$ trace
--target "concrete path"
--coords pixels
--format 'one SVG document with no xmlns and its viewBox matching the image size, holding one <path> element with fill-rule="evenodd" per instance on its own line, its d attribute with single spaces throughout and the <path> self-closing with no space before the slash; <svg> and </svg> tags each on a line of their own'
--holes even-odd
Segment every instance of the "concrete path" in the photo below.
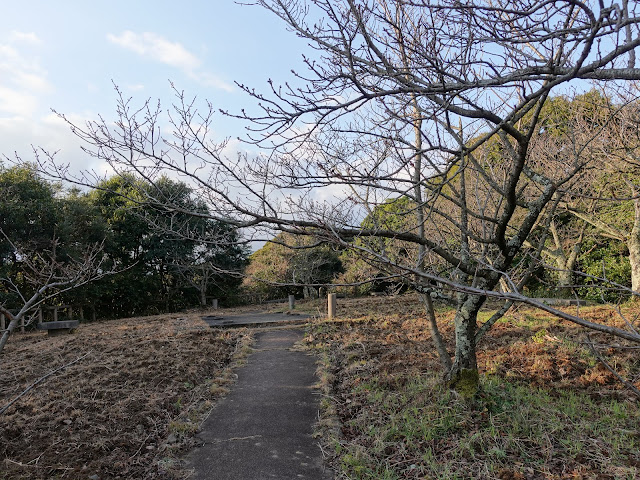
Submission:
<svg viewBox="0 0 640 480">
<path fill-rule="evenodd" d="M 315 358 L 302 352 L 290 350 L 295 342 L 302 339 L 303 331 L 299 328 L 260 331 L 256 333 L 256 342 L 253 353 L 249 355 L 247 365 L 237 370 L 238 381 L 227 396 L 222 399 L 203 426 L 203 430 L 198 436 L 200 446 L 187 457 L 187 467 L 195 472 L 189 479 L 208 480 L 308 479 L 313 480 L 329 480 L 334 477 L 323 464 L 320 448 L 312 437 L 312 426 L 317 420 L 318 403 L 319 397 L 313 387 L 315 381 Z"/>
<path fill-rule="evenodd" d="M 281 324 L 288 323 L 305 323 L 310 317 L 310 315 L 301 313 L 272 313 L 257 312 L 238 315 L 232 315 L 224 314 L 203 316 L 202 319 L 211 327 L 234 327 L 239 326 L 243 327 L 271 323 L 277 323 Z"/>
</svg>

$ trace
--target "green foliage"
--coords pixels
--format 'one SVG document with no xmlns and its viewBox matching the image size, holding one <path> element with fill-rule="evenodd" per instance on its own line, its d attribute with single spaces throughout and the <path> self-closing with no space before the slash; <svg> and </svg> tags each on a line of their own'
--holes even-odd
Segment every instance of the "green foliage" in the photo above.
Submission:
<svg viewBox="0 0 640 480">
<path fill-rule="evenodd" d="M 105 251 L 113 261 L 124 266 L 128 266 L 137 262 L 141 253 L 140 249 L 144 237 L 150 229 L 141 215 L 136 215 L 136 211 L 140 208 L 138 202 L 143 200 L 138 189 L 142 187 L 139 181 L 132 177 L 113 177 L 100 183 L 91 194 L 92 202 L 99 210 L 102 217 L 108 226 L 109 232 L 105 246 Z"/>
<path fill-rule="evenodd" d="M 49 183 L 40 178 L 34 169 L 27 167 L 15 167 L 8 169 L 0 169 L 0 228 L 9 239 L 16 244 L 23 245 L 29 244 L 36 248 L 43 248 L 49 245 L 55 234 L 56 226 L 56 200 L 55 195 L 58 189 L 55 185 Z M 15 261 L 13 248 L 3 235 L 0 239 L 0 261 L 5 262 Z"/>
<path fill-rule="evenodd" d="M 566 140 L 568 135 L 574 135 L 572 128 L 579 123 L 585 128 L 589 128 L 595 130 L 604 126 L 611 121 L 611 114 L 615 108 L 610 99 L 603 95 L 601 91 L 593 89 L 582 94 L 569 97 L 562 95 L 553 96 L 547 99 L 542 109 L 538 123 L 539 128 L 548 136 L 554 139 Z M 528 123 L 532 121 L 533 115 L 531 111 L 522 119 Z"/>
<path fill-rule="evenodd" d="M 295 236 L 291 234 L 281 233 L 249 257 L 249 264 L 246 271 L 248 277 L 245 282 L 245 286 L 251 292 L 271 298 L 280 298 L 288 294 L 293 294 L 306 297 L 310 295 L 312 291 L 304 285 L 329 284 L 342 270 L 342 262 L 337 252 L 326 245 L 317 245 L 314 239 L 310 237 Z"/>
<path fill-rule="evenodd" d="M 94 192 L 95 200 L 110 229 L 106 249 L 113 266 L 127 269 L 120 274 L 106 278 L 97 285 L 101 293 L 97 298 L 96 309 L 108 315 L 140 314 L 172 311 L 199 304 L 207 297 L 229 297 L 234 295 L 240 284 L 239 274 L 246 263 L 247 249 L 240 244 L 238 232 L 228 224 L 207 218 L 207 206 L 195 198 L 191 189 L 185 183 L 162 177 L 152 185 L 134 177 L 113 177 L 100 185 L 100 189 Z M 183 212 L 195 212 L 203 215 L 195 216 Z"/>
<path fill-rule="evenodd" d="M 363 221 L 361 225 L 362 229 L 384 230 L 399 231 L 397 232 L 409 231 L 415 228 L 415 213 L 416 205 L 407 197 L 398 197 L 400 198 L 389 199 L 381 204 L 376 206 L 373 210 Z"/>
<path fill-rule="evenodd" d="M 610 282 L 627 287 L 631 287 L 631 269 L 628 257 L 628 250 L 623 242 L 612 240 L 599 241 L 593 239 L 586 241 L 583 247 L 583 254 L 580 258 L 580 269 L 586 274 L 594 278 L 585 277 L 583 281 L 583 286 L 578 290 L 581 297 L 597 301 L 611 301 L 615 302 L 628 296 L 613 285 L 603 288 L 603 282 L 597 278 L 605 278 Z"/>
<path fill-rule="evenodd" d="M 366 282 L 350 289 L 356 294 L 363 294 L 373 291 L 379 291 L 398 288 L 396 284 L 375 280 L 386 275 L 376 266 L 377 262 L 376 255 L 384 256 L 393 262 L 406 263 L 417 256 L 417 248 L 415 244 L 394 238 L 388 238 L 374 235 L 382 231 L 402 233 L 416 233 L 417 224 L 416 219 L 416 204 L 406 196 L 393 199 L 389 199 L 376 207 L 361 223 L 361 229 L 373 235 L 363 235 L 355 240 L 355 249 L 344 251 L 341 257 L 346 271 L 338 279 L 340 283 L 357 283 Z M 364 253 L 358 249 L 365 249 L 374 255 Z"/>
<path fill-rule="evenodd" d="M 582 285 L 577 291 L 580 296 L 599 301 L 617 301 L 625 297 L 620 289 L 584 275 L 608 279 L 621 285 L 630 286 L 631 272 L 628 255 L 622 241 L 629 236 L 634 224 L 634 206 L 632 200 L 624 200 L 634 195 L 631 185 L 637 184 L 637 172 L 633 161 L 628 161 L 633 155 L 633 146 L 637 141 L 637 132 L 631 132 L 625 125 L 624 113 L 616 103 L 599 90 L 594 89 L 572 97 L 559 96 L 549 97 L 542 109 L 538 123 L 540 144 L 534 153 L 540 169 L 555 170 L 567 162 L 586 161 L 589 168 L 584 176 L 573 178 L 561 205 L 567 204 L 567 210 L 559 209 L 553 215 L 562 248 L 541 228 L 536 229 L 530 239 L 531 245 L 536 245 L 535 239 L 546 233 L 548 250 L 542 252 L 544 260 L 556 268 L 563 269 L 562 261 L 567 259 L 586 221 L 589 225 L 588 235 L 601 237 L 597 240 L 592 238 L 585 241 L 578 256 L 577 275 L 570 276 L 550 269 L 538 270 L 528 285 L 528 290 L 539 296 L 550 297 L 574 295 L 576 291 L 557 287 L 560 283 Z M 524 122 L 532 120 L 532 112 L 523 117 Z M 586 144 L 585 136 L 594 135 Z M 598 201 L 593 197 L 602 197 L 606 201 Z"/>
<path fill-rule="evenodd" d="M 174 310 L 196 305 L 208 296 L 224 297 L 233 295 L 240 285 L 239 277 L 230 273 L 241 271 L 246 261 L 247 249 L 240 244 L 238 232 L 228 224 L 201 216 L 194 216 L 168 209 L 167 204 L 185 211 L 192 211 L 207 215 L 206 205 L 194 198 L 191 189 L 184 183 L 161 177 L 154 185 L 133 176 L 114 177 L 104 181 L 93 191 L 87 194 L 78 190 L 63 191 L 60 187 L 41 178 L 33 168 L 16 167 L 9 169 L 0 169 L 0 227 L 12 243 L 0 236 L 0 276 L 6 279 L 0 291 L 0 301 L 11 309 L 20 305 L 20 299 L 10 290 L 8 281 L 16 284 L 25 295 L 35 287 L 25 282 L 25 262 L 54 255 L 56 261 L 64 263 L 80 257 L 91 245 L 103 245 L 103 269 L 120 272 L 61 295 L 54 302 L 92 307 L 99 316 L 115 317 Z"/>
<path fill-rule="evenodd" d="M 61 261 L 69 259 L 73 252 L 70 247 L 74 239 L 59 227 L 59 207 L 65 201 L 56 197 L 60 187 L 44 180 L 38 175 L 35 169 L 29 166 L 0 169 L 0 302 L 9 308 L 15 308 L 20 305 L 22 300 L 16 291 L 16 287 L 23 295 L 31 297 L 37 287 L 27 279 L 39 265 L 44 266 L 46 259 L 51 258 Z"/>
</svg>

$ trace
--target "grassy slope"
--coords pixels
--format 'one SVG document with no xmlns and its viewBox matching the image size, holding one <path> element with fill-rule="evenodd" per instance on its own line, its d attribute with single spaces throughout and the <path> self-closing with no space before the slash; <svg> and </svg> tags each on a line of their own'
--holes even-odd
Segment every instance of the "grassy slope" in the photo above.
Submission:
<svg viewBox="0 0 640 480">
<path fill-rule="evenodd" d="M 230 368 L 247 348 L 249 341 L 246 330 L 216 331 L 209 328 L 196 314 L 126 319 L 83 325 L 74 334 L 50 338 L 43 332 L 17 334 L 11 339 L 0 360 L 0 406 L 4 406 L 32 383 L 49 372 L 79 358 L 78 362 L 51 376 L 15 403 L 0 419 L 0 479 L 121 479 L 175 478 L 182 475 L 177 460 L 181 452 L 192 444 L 192 438 L 217 397 L 225 392 L 225 385 L 233 381 Z"/>
<path fill-rule="evenodd" d="M 499 324 L 482 343 L 479 358 L 483 387 L 480 397 L 470 407 L 442 386 L 436 355 L 431 345 L 425 318 L 417 300 L 411 296 L 398 298 L 342 301 L 341 317 L 335 322 L 316 322 L 308 337 L 309 344 L 323 353 L 324 418 L 321 424 L 341 478 L 397 479 L 402 478 L 443 478 L 559 479 L 563 478 L 624 479 L 640 478 L 640 405 L 580 343 L 582 333 L 577 329 L 531 311 L 515 311 Z M 619 370 L 640 382 L 640 360 L 636 349 L 619 353 L 611 350 L 612 358 Z M 442 309 L 439 318 L 444 335 L 451 337 L 453 312 Z M 602 306 L 581 312 L 605 321 L 614 321 L 615 316 Z"/>
</svg>

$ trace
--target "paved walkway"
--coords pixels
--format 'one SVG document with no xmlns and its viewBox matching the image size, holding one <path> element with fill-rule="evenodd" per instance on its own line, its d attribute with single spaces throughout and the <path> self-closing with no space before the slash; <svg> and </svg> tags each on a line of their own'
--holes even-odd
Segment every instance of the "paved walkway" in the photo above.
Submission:
<svg viewBox="0 0 640 480">
<path fill-rule="evenodd" d="M 249 357 L 247 365 L 237 370 L 238 382 L 227 396 L 223 398 L 205 423 L 198 437 L 202 446 L 194 450 L 187 458 L 187 468 L 195 470 L 192 479 L 209 480 L 307 479 L 314 480 L 329 480 L 334 477 L 323 464 L 320 448 L 312 437 L 312 426 L 317 420 L 318 402 L 319 398 L 312 386 L 315 382 L 315 359 L 303 352 L 290 350 L 294 343 L 302 338 L 303 332 L 300 328 L 269 330 L 257 332 L 255 350 Z"/>
<path fill-rule="evenodd" d="M 253 312 L 239 315 L 231 315 L 220 313 L 220 315 L 213 315 L 203 316 L 202 318 L 210 327 L 231 327 L 238 326 L 245 327 L 270 323 L 286 324 L 287 323 L 306 323 L 311 315 L 300 313 L 275 313 Z"/>
</svg>

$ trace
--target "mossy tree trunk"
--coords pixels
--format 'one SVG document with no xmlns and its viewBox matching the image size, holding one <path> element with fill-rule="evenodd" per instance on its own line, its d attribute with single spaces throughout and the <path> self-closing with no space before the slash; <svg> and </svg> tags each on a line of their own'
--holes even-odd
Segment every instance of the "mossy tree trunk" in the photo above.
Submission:
<svg viewBox="0 0 640 480">
<path fill-rule="evenodd" d="M 478 312 L 486 297 L 475 295 L 465 295 L 459 305 L 455 317 L 455 360 L 446 378 L 451 388 L 457 392 L 465 399 L 471 399 L 477 392 L 479 388 L 479 379 L 476 350 L 477 318 Z"/>
</svg>

